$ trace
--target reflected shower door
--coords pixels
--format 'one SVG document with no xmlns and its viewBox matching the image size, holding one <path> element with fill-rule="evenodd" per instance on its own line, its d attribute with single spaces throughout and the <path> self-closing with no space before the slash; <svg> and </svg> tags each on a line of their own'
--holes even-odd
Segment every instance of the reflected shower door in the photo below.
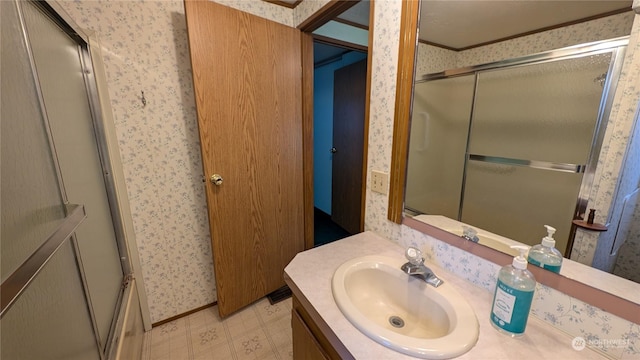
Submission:
<svg viewBox="0 0 640 360">
<path fill-rule="evenodd" d="M 465 160 L 465 155 L 474 87 L 474 74 L 459 77 L 415 83 L 410 135 L 405 207 L 416 212 L 443 215 L 454 219 L 458 218 Z"/>
<path fill-rule="evenodd" d="M 461 220 L 530 245 L 538 244 L 545 233 L 543 225 L 547 224 L 556 228 L 556 246 L 561 252 L 565 251 L 581 185 L 584 169 L 589 162 L 599 124 L 598 120 L 602 110 L 603 84 L 613 56 L 609 52 L 587 56 L 483 72 L 479 73 L 468 150 L 469 154 Z"/>
</svg>

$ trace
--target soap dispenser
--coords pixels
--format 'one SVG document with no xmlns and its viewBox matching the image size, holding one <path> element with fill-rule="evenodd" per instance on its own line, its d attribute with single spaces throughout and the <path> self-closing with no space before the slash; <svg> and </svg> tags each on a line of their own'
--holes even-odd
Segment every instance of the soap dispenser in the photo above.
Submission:
<svg viewBox="0 0 640 360">
<path fill-rule="evenodd" d="M 541 243 L 531 248 L 528 255 L 528 262 L 539 267 L 549 270 L 559 274 L 563 259 L 562 254 L 555 247 L 555 240 L 553 236 L 556 231 L 556 229 L 548 225 L 544 225 L 547 231 L 547 235 L 543 238 Z"/>
<path fill-rule="evenodd" d="M 511 246 L 511 248 L 517 249 L 521 252 L 519 256 L 514 257 L 512 264 L 504 266 L 499 272 L 491 313 L 491 324 L 499 331 L 512 337 L 520 336 L 524 334 L 531 306 L 536 285 L 536 281 L 532 273 L 527 270 L 527 261 L 524 255 L 528 248 L 527 246 Z"/>
</svg>

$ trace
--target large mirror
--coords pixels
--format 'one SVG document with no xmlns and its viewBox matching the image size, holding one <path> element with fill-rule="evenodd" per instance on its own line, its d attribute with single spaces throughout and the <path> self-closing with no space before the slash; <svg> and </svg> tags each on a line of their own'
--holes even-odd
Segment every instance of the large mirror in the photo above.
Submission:
<svg viewBox="0 0 640 360">
<path fill-rule="evenodd" d="M 630 1 L 434 1 L 422 0 L 421 5 L 407 148 L 406 173 L 395 183 L 406 184 L 401 194 L 403 214 L 461 236 L 464 226 L 470 226 L 478 243 L 509 253 L 511 245 L 521 243 L 531 246 L 539 243 L 546 234 L 543 224 L 555 227 L 556 247 L 567 257 L 566 263 L 585 264 L 629 280 L 640 282 L 640 165 L 640 138 L 640 126 L 633 126 L 639 116 L 630 114 L 625 118 L 618 112 L 632 96 L 634 110 L 638 105 L 637 94 L 625 94 L 617 85 L 624 80 L 624 61 L 633 55 L 628 44 L 635 16 Z M 613 152 L 624 152 L 619 172 L 611 173 Z M 390 201 L 390 219 L 394 220 L 393 192 Z M 613 193 L 602 195 L 599 188 L 612 187 Z M 595 209 L 592 225 L 589 220 L 590 209 Z"/>
</svg>

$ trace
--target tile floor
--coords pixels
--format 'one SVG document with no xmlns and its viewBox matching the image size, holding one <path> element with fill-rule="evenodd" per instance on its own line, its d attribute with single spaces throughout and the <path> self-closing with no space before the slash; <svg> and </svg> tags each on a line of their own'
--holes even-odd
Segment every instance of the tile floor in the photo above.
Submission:
<svg viewBox="0 0 640 360">
<path fill-rule="evenodd" d="M 190 315 L 153 328 L 145 334 L 142 360 L 149 360 L 214 359 L 218 360 L 229 359 L 237 360 L 248 359 L 274 359 L 285 360 L 292 359 L 292 345 L 291 316 L 292 300 L 289 298 L 273 305 L 269 303 L 268 299 L 264 298 L 241 311 L 223 320 L 218 317 L 217 307 L 211 307 Z"/>
</svg>

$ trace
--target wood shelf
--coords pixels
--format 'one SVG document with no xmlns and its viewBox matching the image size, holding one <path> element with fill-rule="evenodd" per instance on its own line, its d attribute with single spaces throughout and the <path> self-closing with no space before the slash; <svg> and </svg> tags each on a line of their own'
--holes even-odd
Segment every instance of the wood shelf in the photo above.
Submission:
<svg viewBox="0 0 640 360">
<path fill-rule="evenodd" d="M 577 219 L 572 221 L 572 223 L 579 227 L 589 230 L 593 231 L 597 231 L 601 232 L 606 231 L 608 230 L 607 226 L 599 223 L 595 223 L 589 224 L 586 221 Z"/>
</svg>

